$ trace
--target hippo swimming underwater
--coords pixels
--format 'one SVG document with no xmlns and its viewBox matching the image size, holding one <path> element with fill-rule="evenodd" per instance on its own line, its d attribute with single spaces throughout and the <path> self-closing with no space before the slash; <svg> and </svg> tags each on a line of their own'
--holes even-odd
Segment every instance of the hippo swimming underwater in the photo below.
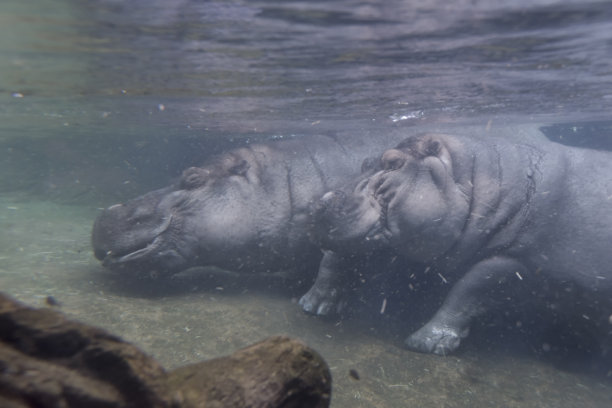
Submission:
<svg viewBox="0 0 612 408">
<path fill-rule="evenodd" d="M 241 273 L 272 272 L 295 270 L 313 279 L 321 256 L 320 250 L 309 240 L 311 205 L 326 191 L 337 187 L 358 174 L 361 161 L 373 151 L 382 152 L 385 143 L 396 143 L 402 138 L 390 134 L 373 137 L 352 135 L 340 136 L 310 136 L 250 145 L 227 152 L 212 159 L 201 167 L 188 168 L 176 183 L 106 209 L 97 217 L 93 227 L 92 242 L 95 256 L 109 269 L 132 275 L 170 275 L 195 266 L 214 266 Z"/>
<path fill-rule="evenodd" d="M 325 253 L 315 284 L 299 301 L 305 311 L 322 315 L 334 312 L 340 303 L 343 289 L 352 278 L 343 263 L 349 256 L 391 248 L 397 254 L 434 272 L 451 286 L 442 305 L 426 324 L 407 338 L 405 345 L 412 350 L 443 355 L 453 352 L 467 335 L 474 319 L 508 304 L 520 304 L 522 298 L 537 296 L 551 283 L 561 288 L 557 294 L 571 291 L 581 293 L 580 303 L 590 307 L 594 314 L 587 316 L 599 330 L 608 334 L 612 328 L 612 181 L 612 153 L 564 146 L 547 140 L 539 131 L 532 131 L 528 137 L 518 139 L 432 133 L 422 133 L 407 138 L 394 148 L 384 152 L 377 166 L 340 190 L 328 192 L 322 197 L 316 215 L 316 236 Z"/>
</svg>

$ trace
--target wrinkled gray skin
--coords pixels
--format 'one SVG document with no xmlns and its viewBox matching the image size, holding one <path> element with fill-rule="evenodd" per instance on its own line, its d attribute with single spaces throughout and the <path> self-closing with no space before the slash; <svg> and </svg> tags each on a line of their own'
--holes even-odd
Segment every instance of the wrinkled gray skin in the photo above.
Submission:
<svg viewBox="0 0 612 408">
<path fill-rule="evenodd" d="M 413 136 L 383 154 L 378 168 L 364 174 L 350 188 L 326 193 L 321 200 L 316 218 L 317 236 L 322 247 L 326 249 L 315 284 L 299 301 L 305 311 L 318 314 L 330 314 L 339 304 L 348 278 L 343 267 L 348 254 L 362 253 L 389 247 L 408 259 L 428 266 L 452 287 L 440 308 L 426 324 L 407 338 L 406 347 L 417 351 L 444 355 L 454 351 L 468 334 L 473 319 L 504 304 L 521 304 L 521 297 L 536 297 L 546 284 L 553 282 L 584 294 L 580 302 L 599 310 L 601 315 L 587 317 L 606 332 L 610 330 L 612 290 L 612 153 L 567 147 L 548 141 L 535 130 L 529 137 L 515 141 L 490 137 L 460 136 L 432 133 Z"/>
<path fill-rule="evenodd" d="M 92 242 L 95 255 L 108 268 L 132 275 L 170 275 L 195 266 L 216 266 L 227 270 L 251 273 L 309 269 L 313 278 L 322 253 L 309 239 L 308 230 L 311 220 L 311 204 L 330 188 L 335 188 L 358 174 L 361 160 L 373 151 L 381 152 L 385 142 L 395 143 L 402 139 L 398 136 L 363 137 L 351 136 L 342 137 L 311 136 L 239 148 L 218 156 L 202 166 L 187 169 L 175 184 L 108 208 L 99 215 L 93 227 Z"/>
</svg>

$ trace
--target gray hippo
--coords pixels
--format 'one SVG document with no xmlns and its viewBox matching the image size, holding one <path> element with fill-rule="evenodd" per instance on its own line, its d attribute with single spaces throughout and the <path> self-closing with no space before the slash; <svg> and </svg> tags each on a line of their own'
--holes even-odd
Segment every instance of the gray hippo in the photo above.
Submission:
<svg viewBox="0 0 612 408">
<path fill-rule="evenodd" d="M 581 315 L 607 334 L 612 327 L 612 153 L 564 146 L 548 140 L 534 127 L 523 136 L 498 138 L 492 136 L 454 135 L 431 132 L 412 136 L 383 153 L 378 164 L 344 189 L 327 193 L 322 197 L 316 216 L 316 236 L 325 253 L 314 285 L 299 301 L 306 312 L 323 315 L 333 312 L 340 303 L 347 280 L 346 260 L 354 256 L 386 248 L 426 268 L 407 274 L 437 274 L 450 288 L 440 308 L 426 324 L 407 338 L 404 345 L 415 351 L 445 355 L 455 350 L 466 336 L 475 318 L 504 306 L 520 304 L 521 299 L 540 296 L 542 292 L 554 286 L 560 289 L 544 296 L 562 297 L 572 291 L 572 307 L 585 307 L 593 313 Z"/>
<path fill-rule="evenodd" d="M 102 211 L 95 221 L 92 234 L 92 243 L 95 256 L 109 269 L 135 275 L 169 275 L 194 266 L 214 266 L 234 272 L 261 273 L 298 270 L 298 276 L 306 270 L 313 280 L 322 253 L 311 241 L 308 234 L 311 217 L 311 207 L 325 191 L 338 187 L 358 174 L 361 161 L 374 151 L 381 153 L 386 143 L 397 143 L 401 138 L 392 134 L 373 137 L 366 135 L 307 136 L 250 145 L 232 150 L 213 158 L 202 166 L 188 168 L 176 182 L 168 187 L 153 191 L 122 204 L 116 204 Z"/>
</svg>

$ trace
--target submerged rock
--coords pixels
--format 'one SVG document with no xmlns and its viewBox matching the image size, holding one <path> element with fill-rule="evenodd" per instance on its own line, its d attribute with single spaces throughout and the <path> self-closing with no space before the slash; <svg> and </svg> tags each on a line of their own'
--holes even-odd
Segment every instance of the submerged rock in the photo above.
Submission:
<svg viewBox="0 0 612 408">
<path fill-rule="evenodd" d="M 231 355 L 176 369 L 168 374 L 168 384 L 172 390 L 176 390 L 175 400 L 180 402 L 182 407 L 242 407 L 326 407 L 330 404 L 331 378 L 327 365 L 319 355 L 300 342 L 283 336 L 276 336 L 238 351 Z"/>
<path fill-rule="evenodd" d="M 66 319 L 62 314 L 50 309 L 34 309 L 20 304 L 0 293 L 0 406 L 5 407 L 176 407 L 328 407 L 331 395 L 331 375 L 327 365 L 318 353 L 296 340 L 281 336 L 272 337 L 227 356 L 182 367 L 167 373 L 161 365 L 134 346 L 103 330 Z"/>
</svg>

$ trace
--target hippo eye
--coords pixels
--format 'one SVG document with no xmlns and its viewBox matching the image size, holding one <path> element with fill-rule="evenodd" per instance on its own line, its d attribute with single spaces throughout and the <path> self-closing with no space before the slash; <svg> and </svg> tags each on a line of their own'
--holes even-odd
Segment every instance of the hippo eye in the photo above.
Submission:
<svg viewBox="0 0 612 408">
<path fill-rule="evenodd" d="M 210 171 L 202 168 L 195 167 L 191 167 L 183 171 L 180 181 L 180 189 L 189 190 L 197 188 L 203 186 L 207 181 L 209 179 Z"/>
<path fill-rule="evenodd" d="M 383 169 L 388 171 L 395 170 L 401 168 L 405 162 L 406 157 L 403 153 L 398 150 L 394 149 L 390 149 L 385 152 L 382 157 L 381 160 L 383 167 Z"/>
<path fill-rule="evenodd" d="M 370 157 L 363 160 L 361 168 L 361 172 L 362 174 L 379 168 L 380 164 L 380 160 L 377 158 Z"/>
</svg>

